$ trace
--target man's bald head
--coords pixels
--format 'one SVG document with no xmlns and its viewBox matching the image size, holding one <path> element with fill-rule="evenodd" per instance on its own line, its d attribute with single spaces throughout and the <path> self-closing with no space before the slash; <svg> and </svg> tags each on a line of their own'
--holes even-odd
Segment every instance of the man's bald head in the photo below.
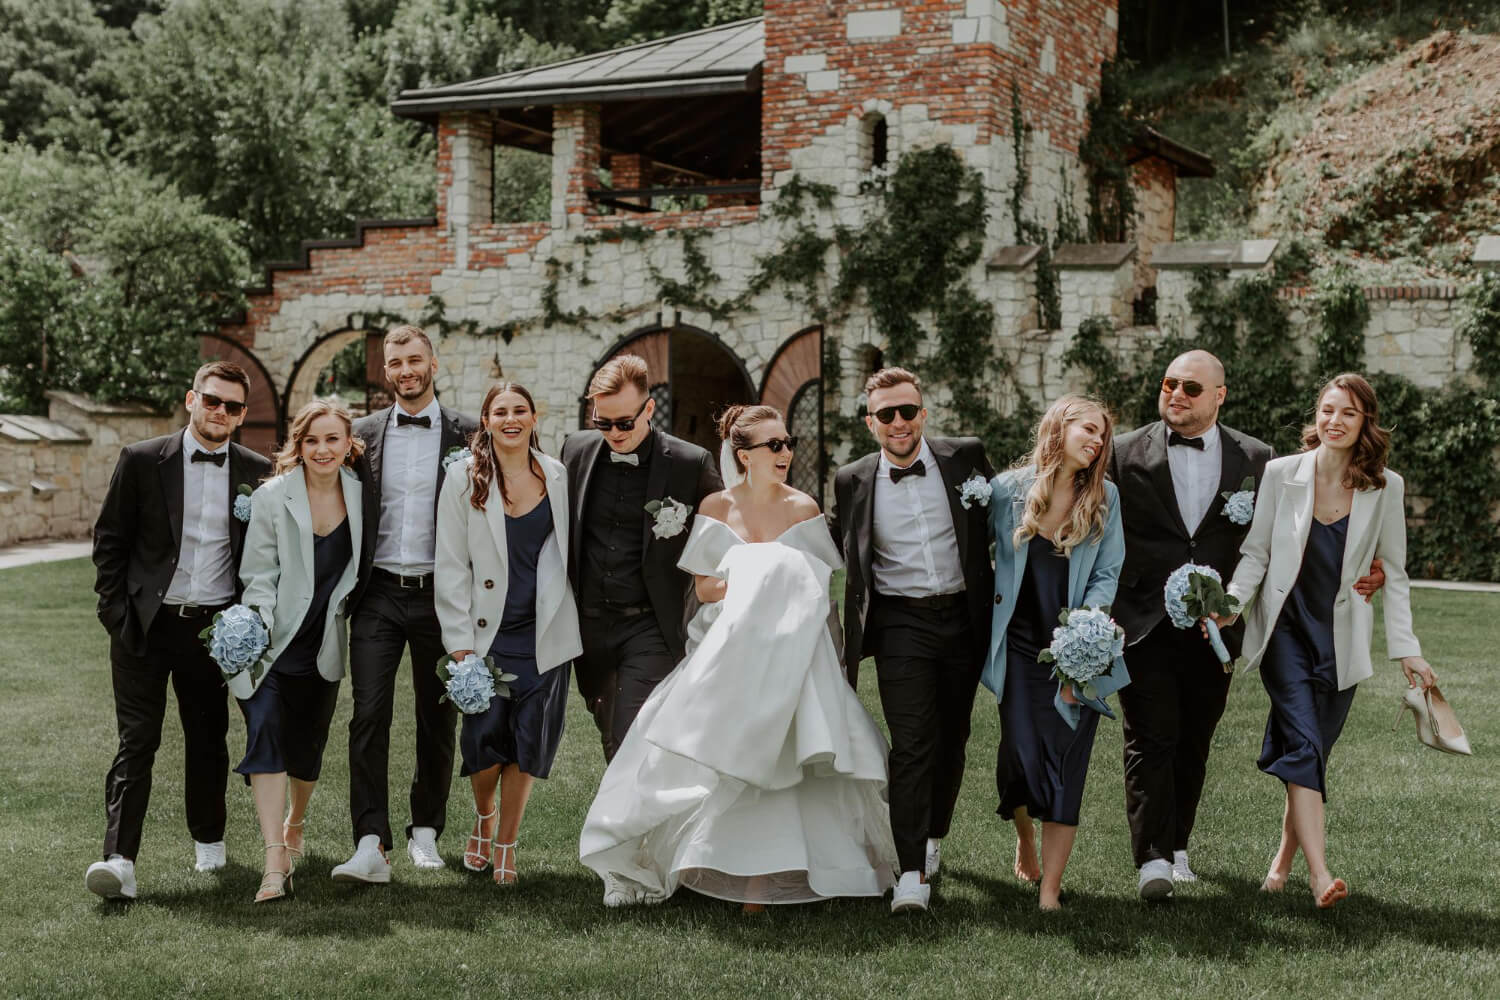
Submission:
<svg viewBox="0 0 1500 1000">
<path fill-rule="evenodd" d="M 1202 349 L 1195 349 L 1183 353 L 1174 360 L 1173 365 L 1180 363 L 1197 366 L 1206 365 L 1213 374 L 1214 384 L 1219 385 L 1225 385 L 1225 369 L 1221 361 L 1214 354 Z"/>
<path fill-rule="evenodd" d="M 1208 351 L 1196 349 L 1181 354 L 1168 366 L 1159 395 L 1159 413 L 1163 421 L 1171 428 L 1186 436 L 1195 437 L 1205 433 L 1217 420 L 1218 412 L 1226 397 L 1225 374 L 1222 362 Z"/>
</svg>

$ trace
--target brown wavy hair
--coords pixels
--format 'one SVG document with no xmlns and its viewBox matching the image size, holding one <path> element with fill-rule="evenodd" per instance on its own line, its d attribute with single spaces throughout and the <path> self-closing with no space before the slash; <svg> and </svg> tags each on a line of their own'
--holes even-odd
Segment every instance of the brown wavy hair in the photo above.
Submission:
<svg viewBox="0 0 1500 1000">
<path fill-rule="evenodd" d="M 1013 534 L 1013 545 L 1018 549 L 1039 532 L 1041 516 L 1049 510 L 1054 483 L 1061 469 L 1064 457 L 1064 437 L 1067 427 L 1091 411 L 1100 412 L 1102 421 L 1102 447 L 1092 463 L 1073 475 L 1074 498 L 1069 514 L 1054 540 L 1054 547 L 1068 556 L 1072 548 L 1086 540 L 1102 538 L 1107 523 L 1107 500 L 1104 486 L 1112 449 L 1113 417 L 1101 402 L 1090 397 L 1070 394 L 1057 399 L 1043 415 L 1036 430 L 1034 447 L 1030 455 L 1022 459 L 1018 467 L 1035 466 L 1036 476 L 1025 497 L 1023 515 Z"/>
<path fill-rule="evenodd" d="M 493 449 L 493 442 L 488 429 L 488 416 L 490 407 L 495 397 L 506 392 L 513 392 L 525 399 L 535 418 L 537 410 L 532 394 L 519 383 L 504 381 L 493 384 L 484 397 L 480 411 L 480 426 L 472 436 L 469 445 L 473 458 L 469 472 L 471 487 L 470 503 L 475 510 L 484 511 L 488 500 L 492 480 L 497 482 L 503 503 L 509 503 L 503 476 L 496 476 L 498 462 Z M 540 452 L 541 448 L 534 424 L 529 443 L 528 462 L 531 473 L 545 484 L 545 476 L 531 451 Z"/>
<path fill-rule="evenodd" d="M 300 450 L 303 441 L 309 436 L 311 423 L 317 418 L 327 415 L 335 416 L 343 422 L 352 445 L 342 464 L 352 468 L 365 449 L 365 442 L 354 433 L 352 427 L 353 419 L 349 411 L 341 401 L 335 397 L 313 399 L 302 407 L 292 419 L 287 440 L 273 456 L 272 477 L 286 473 L 302 464 Z"/>
<path fill-rule="evenodd" d="M 725 408 L 718 417 L 717 427 L 720 438 L 729 441 L 736 469 L 741 473 L 745 472 L 745 468 L 737 453 L 738 449 L 751 447 L 754 442 L 750 439 L 750 432 L 753 427 L 768 420 L 784 421 L 783 415 L 776 408 L 766 405 L 745 405 L 737 404 Z"/>
<path fill-rule="evenodd" d="M 1387 484 L 1384 472 L 1390 449 L 1390 432 L 1378 425 L 1379 406 L 1375 389 L 1361 374 L 1350 372 L 1334 375 L 1319 389 L 1313 409 L 1312 423 L 1304 427 L 1302 433 L 1303 451 L 1314 450 L 1320 443 L 1316 428 L 1317 413 L 1325 394 L 1332 388 L 1342 388 L 1350 397 L 1364 417 L 1345 478 L 1344 485 L 1355 490 L 1382 488 Z"/>
</svg>

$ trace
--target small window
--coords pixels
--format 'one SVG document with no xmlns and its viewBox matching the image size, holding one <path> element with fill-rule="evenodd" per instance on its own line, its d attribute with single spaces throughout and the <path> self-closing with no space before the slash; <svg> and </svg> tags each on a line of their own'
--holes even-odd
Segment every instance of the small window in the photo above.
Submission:
<svg viewBox="0 0 1500 1000">
<path fill-rule="evenodd" d="M 888 156 L 888 126 L 884 117 L 877 115 L 870 129 L 870 166 L 875 167 L 882 167 L 886 165 Z"/>
</svg>

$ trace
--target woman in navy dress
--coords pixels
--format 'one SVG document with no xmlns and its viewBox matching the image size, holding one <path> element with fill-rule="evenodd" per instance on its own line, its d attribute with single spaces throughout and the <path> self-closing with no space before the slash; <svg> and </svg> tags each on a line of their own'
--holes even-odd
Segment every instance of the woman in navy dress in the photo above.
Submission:
<svg viewBox="0 0 1500 1000">
<path fill-rule="evenodd" d="M 582 651 L 576 609 L 563 562 L 569 513 L 565 471 L 562 464 L 540 452 L 535 433 L 536 411 L 530 392 L 515 383 L 500 383 L 489 390 L 481 409 L 481 427 L 471 442 L 472 458 L 446 476 L 438 512 L 435 599 L 445 644 L 456 660 L 482 648 L 502 674 L 514 675 L 507 695 L 493 697 L 485 710 L 463 716 L 459 741 L 463 774 L 470 778 L 477 820 L 465 846 L 463 865 L 471 871 L 485 871 L 493 861 L 495 882 L 507 885 L 517 880 L 516 853 L 520 823 L 535 780 L 548 777 L 563 733 L 571 660 Z"/>
<path fill-rule="evenodd" d="M 1022 879 L 1040 884 L 1040 908 L 1058 909 L 1062 877 L 1075 840 L 1085 780 L 1100 713 L 1109 711 L 1100 698 L 1129 681 L 1123 662 L 1117 661 L 1108 677 L 1097 682 L 1101 697 L 1089 698 L 1072 685 L 1061 684 L 1037 655 L 1049 646 L 1063 608 L 1102 607 L 1113 602 L 1125 549 L 1117 493 L 1105 477 L 1112 441 L 1112 420 L 1096 401 L 1068 395 L 1054 403 L 1042 418 L 1028 464 L 996 476 L 989 502 L 991 527 L 996 540 L 996 595 L 990 655 L 980 679 L 998 697 L 1002 728 L 996 773 L 1000 816 L 1014 822 L 1017 835 L 1015 873 Z M 1043 822 L 1039 864 L 1034 821 Z"/>
<path fill-rule="evenodd" d="M 351 468 L 364 446 L 352 433 L 351 415 L 335 401 L 314 399 L 293 418 L 287 443 L 275 457 L 275 475 L 255 491 L 240 572 L 244 588 L 242 603 L 257 609 L 270 626 L 269 668 L 257 679 L 242 671 L 228 682 L 245 718 L 247 743 L 244 757 L 235 769 L 251 787 L 266 847 L 265 873 L 255 902 L 281 899 L 290 891 L 293 861 L 303 854 L 302 826 L 316 784 L 346 658 L 345 601 L 356 586 L 360 524 L 360 485 Z"/>
<path fill-rule="evenodd" d="M 1229 591 L 1248 609 L 1244 647 L 1248 669 L 1258 665 L 1271 705 L 1258 766 L 1284 783 L 1286 792 L 1281 842 L 1261 888 L 1273 892 L 1283 890 L 1299 848 L 1307 862 L 1312 893 L 1319 907 L 1330 907 L 1348 895 L 1347 883 L 1331 874 L 1326 861 L 1324 828 L 1328 758 L 1347 718 L 1356 684 L 1374 673 L 1369 659 L 1374 613 L 1352 588 L 1359 568 L 1382 559 L 1386 579 L 1383 603 L 1389 656 L 1400 661 L 1410 687 L 1429 687 L 1435 680 L 1412 631 L 1405 557 L 1404 485 L 1398 475 L 1385 467 L 1390 434 L 1379 427 L 1376 392 L 1362 376 L 1348 372 L 1331 379 L 1319 393 L 1314 423 L 1303 431 L 1304 452 L 1268 462 L 1253 517 Z"/>
</svg>

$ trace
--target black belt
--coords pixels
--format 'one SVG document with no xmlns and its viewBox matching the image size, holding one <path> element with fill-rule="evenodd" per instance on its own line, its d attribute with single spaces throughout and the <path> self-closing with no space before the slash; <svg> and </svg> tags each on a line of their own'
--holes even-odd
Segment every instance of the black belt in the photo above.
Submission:
<svg viewBox="0 0 1500 1000">
<path fill-rule="evenodd" d="M 230 604 L 205 605 L 189 604 L 176 605 L 163 603 L 162 608 L 167 614 L 181 618 L 199 618 L 211 616 L 228 608 Z"/>
<path fill-rule="evenodd" d="M 892 595 L 877 593 L 873 595 L 875 601 L 928 610 L 943 610 L 966 605 L 967 597 L 965 591 L 956 593 L 915 597 Z"/>
<path fill-rule="evenodd" d="M 581 609 L 580 613 L 582 617 L 593 619 L 608 618 L 625 619 L 654 613 L 650 606 L 601 605 L 603 606 L 587 606 Z"/>
<path fill-rule="evenodd" d="M 391 572 L 374 566 L 371 571 L 373 576 L 396 582 L 401 589 L 408 589 L 423 590 L 430 587 L 433 579 L 433 573 L 414 575 L 403 575 Z"/>
</svg>

